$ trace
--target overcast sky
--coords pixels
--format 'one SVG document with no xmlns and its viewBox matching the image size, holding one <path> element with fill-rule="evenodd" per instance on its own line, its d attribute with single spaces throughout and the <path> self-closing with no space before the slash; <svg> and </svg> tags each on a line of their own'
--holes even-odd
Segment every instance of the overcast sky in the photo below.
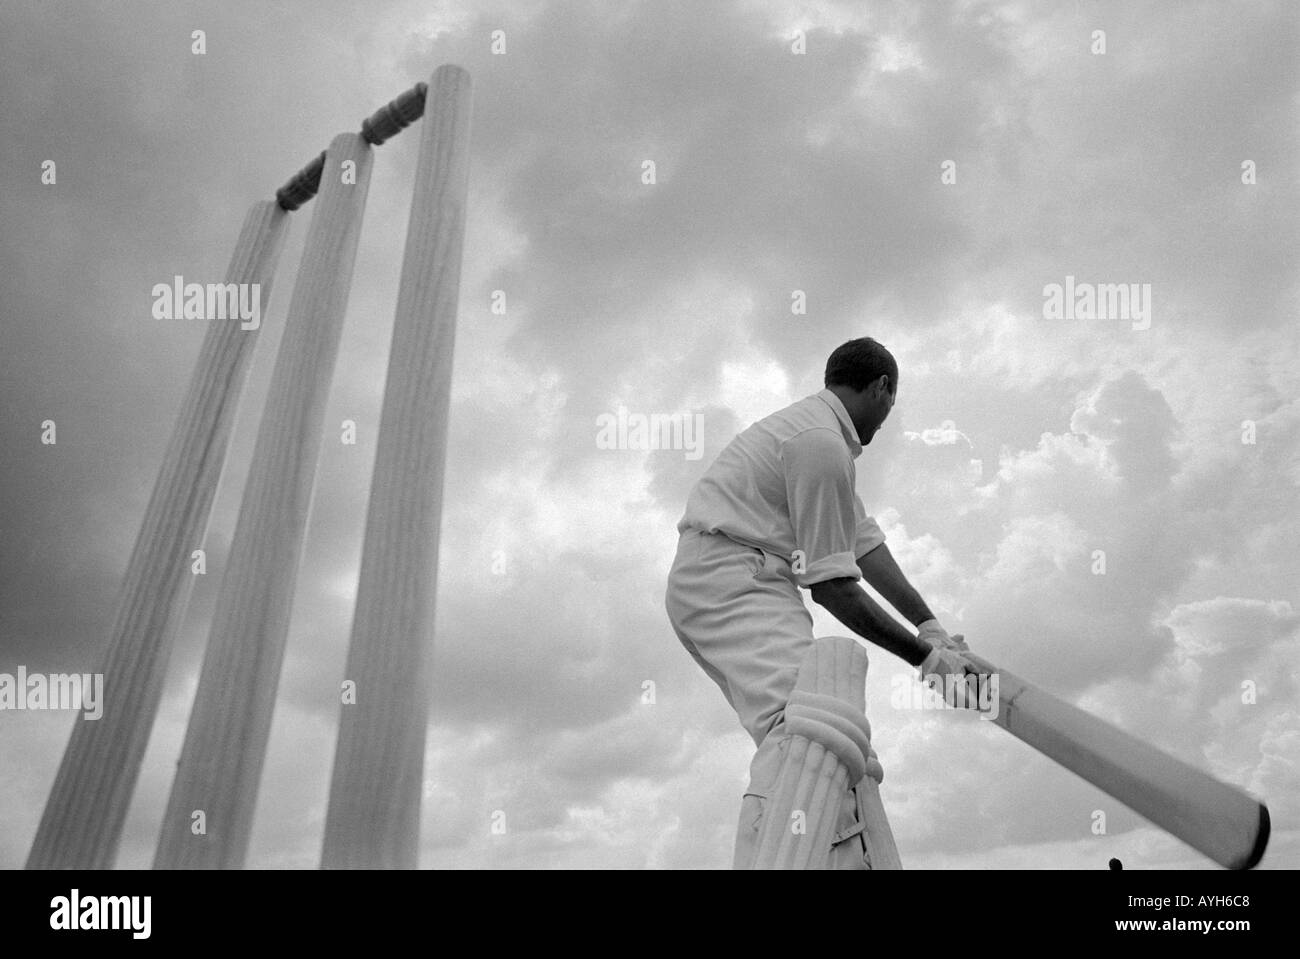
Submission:
<svg viewBox="0 0 1300 959">
<path fill-rule="evenodd" d="M 1265 866 L 1300 866 L 1300 545 L 1300 336 L 1297 332 L 1297 6 L 1288 2 L 339 3 L 4 3 L 0 10 L 0 439 L 0 672 L 99 670 L 123 573 L 205 330 L 203 322 L 151 318 L 153 284 L 221 279 L 244 215 L 342 132 L 446 61 L 466 66 L 474 80 L 472 163 L 449 442 L 420 861 L 425 867 L 727 867 L 752 746 L 719 692 L 677 643 L 661 603 L 686 493 L 719 449 L 745 425 L 819 389 L 827 354 L 846 339 L 870 334 L 900 359 L 895 412 L 857 462 L 859 492 L 901 564 L 947 625 L 988 658 L 1269 802 L 1275 834 Z M 248 864 L 313 868 L 318 857 L 417 140 L 410 132 L 378 148 Z M 891 683 L 905 665 L 872 646 L 867 709 L 885 775 L 882 794 L 906 867 L 987 868 L 1211 867 L 1210 861 L 973 715 L 891 708 Z M 311 206 L 295 213 L 206 541 L 210 569 L 196 584 L 122 843 L 119 866 L 148 867 L 177 757 Z M 23 864 L 74 720 L 69 712 L 0 712 L 0 868 Z M 597 416 L 629 412 L 704 414 L 704 452 L 599 448 Z M 1077 282 L 1150 285 L 1149 320 L 1047 317 L 1044 287 Z M 344 419 L 358 422 L 357 445 L 338 442 Z M 58 445 L 39 442 L 45 419 L 58 422 Z M 847 631 L 817 611 L 819 635 Z"/>
</svg>

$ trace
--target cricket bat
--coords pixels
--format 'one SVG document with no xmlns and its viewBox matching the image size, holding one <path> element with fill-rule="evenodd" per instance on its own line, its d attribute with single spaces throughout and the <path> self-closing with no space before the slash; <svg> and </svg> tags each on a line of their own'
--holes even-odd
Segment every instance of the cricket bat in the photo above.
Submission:
<svg viewBox="0 0 1300 959">
<path fill-rule="evenodd" d="M 962 655 L 983 671 L 998 674 L 999 711 L 994 723 L 1217 862 L 1230 869 L 1250 869 L 1263 857 L 1270 831 L 1270 818 L 1266 805 L 1240 789 L 1223 782 L 970 653 L 963 651 Z"/>
</svg>

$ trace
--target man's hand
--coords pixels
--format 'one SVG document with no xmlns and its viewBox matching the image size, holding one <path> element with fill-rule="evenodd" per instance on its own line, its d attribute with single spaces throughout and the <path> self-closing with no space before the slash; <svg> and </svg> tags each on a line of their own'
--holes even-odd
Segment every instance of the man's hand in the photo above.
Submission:
<svg viewBox="0 0 1300 959">
<path fill-rule="evenodd" d="M 947 649 L 970 650 L 962 634 L 950 636 L 939 623 L 937 619 L 930 619 L 918 625 L 918 638 L 929 643 L 933 646 Z"/>
<path fill-rule="evenodd" d="M 978 692 L 981 673 L 978 667 L 962 654 L 969 650 L 961 636 L 948 638 L 944 633 L 949 645 L 935 645 L 918 668 L 918 680 L 924 685 L 938 693 L 946 704 L 954 708 L 977 708 L 979 704 Z"/>
</svg>

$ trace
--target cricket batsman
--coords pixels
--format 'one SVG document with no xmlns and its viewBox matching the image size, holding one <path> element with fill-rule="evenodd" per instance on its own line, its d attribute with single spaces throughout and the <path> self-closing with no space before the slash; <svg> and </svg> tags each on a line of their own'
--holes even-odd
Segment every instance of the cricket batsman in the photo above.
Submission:
<svg viewBox="0 0 1300 959">
<path fill-rule="evenodd" d="M 895 358 L 877 341 L 863 336 L 834 349 L 825 368 L 824 389 L 758 421 L 735 437 L 692 489 L 678 528 L 680 538 L 667 583 L 665 607 L 680 642 L 720 689 L 757 747 L 742 802 L 734 853 L 734 869 L 790 867 L 758 850 L 789 846 L 788 831 L 812 838 L 810 868 L 871 869 L 863 786 L 875 760 L 863 709 L 866 655 L 851 638 L 815 639 L 800 588 L 853 632 L 920 668 L 923 676 L 971 673 L 962 636 L 949 636 L 897 565 L 876 522 L 867 516 L 855 489 L 855 460 L 871 442 L 896 402 L 899 375 Z M 916 636 L 881 608 L 858 583 L 863 579 L 919 631 Z M 808 741 L 819 742 L 825 750 L 809 750 Z"/>
</svg>

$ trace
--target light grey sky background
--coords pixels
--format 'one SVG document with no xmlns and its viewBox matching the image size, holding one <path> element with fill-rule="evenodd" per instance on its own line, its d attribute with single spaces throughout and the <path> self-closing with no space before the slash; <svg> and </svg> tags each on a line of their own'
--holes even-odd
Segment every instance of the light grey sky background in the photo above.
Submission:
<svg viewBox="0 0 1300 959">
<path fill-rule="evenodd" d="M 1297 6 L 1289 2 L 303 3 L 5 3 L 0 9 L 0 495 L 0 672 L 98 670 L 121 578 L 204 332 L 201 322 L 150 318 L 156 282 L 221 279 L 243 217 L 331 140 L 445 61 L 463 64 L 474 78 L 473 156 L 452 407 L 421 853 L 425 867 L 726 867 L 752 747 L 720 694 L 678 645 L 661 603 L 686 492 L 719 449 L 746 424 L 820 388 L 826 355 L 845 339 L 871 334 L 896 352 L 902 379 L 895 413 L 858 461 L 859 491 L 913 582 L 976 651 L 1269 802 L 1275 833 L 1264 867 L 1300 866 L 1300 546 L 1300 337 L 1297 333 Z M 410 132 L 378 149 L 250 855 L 256 867 L 316 866 L 417 140 Z M 906 867 L 973 867 L 1211 867 L 1211 862 L 973 715 L 891 709 L 891 682 L 904 664 L 873 648 L 867 707 L 885 774 L 883 796 Z M 206 542 L 210 572 L 197 582 L 121 847 L 120 866 L 150 865 L 311 206 L 295 214 Z M 74 718 L 67 712 L 0 712 L 0 867 L 23 864 Z M 598 449 L 596 417 L 618 411 L 704 414 L 705 453 Z M 1044 319 L 1043 288 L 1066 280 L 1151 284 L 1150 329 L 1119 319 Z M 337 442 L 345 418 L 359 424 L 357 446 Z M 39 443 L 44 419 L 58 422 L 58 446 Z M 490 312 L 492 290 L 506 291 L 508 315 Z M 57 185 L 41 185 L 42 161 L 57 162 Z M 191 54 L 191 31 L 206 31 L 207 54 Z M 506 55 L 491 55 L 492 31 L 505 31 Z M 807 293 L 807 314 L 791 313 L 793 290 Z M 642 161 L 656 162 L 657 183 L 641 183 Z M 846 631 L 818 611 L 820 634 Z"/>
</svg>

